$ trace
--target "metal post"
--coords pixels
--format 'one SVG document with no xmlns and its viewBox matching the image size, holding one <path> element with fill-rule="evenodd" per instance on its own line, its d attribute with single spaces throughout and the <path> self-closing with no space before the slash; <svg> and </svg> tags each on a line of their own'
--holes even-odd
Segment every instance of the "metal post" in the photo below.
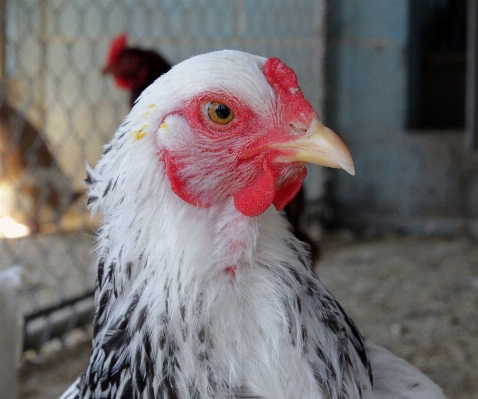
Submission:
<svg viewBox="0 0 478 399">
<path fill-rule="evenodd" d="M 466 90 L 465 123 L 465 142 L 468 149 L 478 149 L 478 58 L 478 2 L 475 0 L 468 0 L 467 13 L 467 50 L 466 73 Z"/>
</svg>

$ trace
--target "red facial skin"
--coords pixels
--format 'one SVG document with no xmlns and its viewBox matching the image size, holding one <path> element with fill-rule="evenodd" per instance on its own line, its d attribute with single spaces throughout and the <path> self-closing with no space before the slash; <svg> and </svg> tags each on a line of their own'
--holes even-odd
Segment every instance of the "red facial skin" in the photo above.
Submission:
<svg viewBox="0 0 478 399">
<path fill-rule="evenodd" d="M 225 93 L 204 93 L 194 98 L 183 108 L 172 112 L 185 118 L 193 131 L 198 133 L 193 139 L 187 138 L 176 148 L 164 148 L 160 151 L 173 192 L 185 201 L 193 205 L 206 208 L 233 195 L 235 208 L 246 216 L 259 216 L 272 204 L 280 211 L 297 193 L 307 172 L 303 163 L 286 164 L 274 161 L 284 151 L 268 148 L 271 144 L 292 141 L 309 126 L 316 114 L 311 106 L 304 98 L 298 86 L 295 73 L 277 58 L 269 58 L 263 68 L 264 75 L 275 91 L 282 118 L 272 118 L 268 120 L 247 107 L 237 99 Z M 210 120 L 205 112 L 207 104 L 213 101 L 224 103 L 234 112 L 235 116 L 231 122 L 225 125 L 219 125 Z M 201 181 L 211 181 L 209 188 L 202 189 Z"/>
</svg>

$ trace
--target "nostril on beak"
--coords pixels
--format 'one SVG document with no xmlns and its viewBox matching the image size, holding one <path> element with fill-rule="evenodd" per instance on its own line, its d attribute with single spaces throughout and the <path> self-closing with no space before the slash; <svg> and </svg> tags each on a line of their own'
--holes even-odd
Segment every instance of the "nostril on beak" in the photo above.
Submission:
<svg viewBox="0 0 478 399">
<path fill-rule="evenodd" d="M 291 122 L 290 124 L 289 122 L 289 127 L 291 130 L 291 131 L 296 133 L 297 134 L 302 134 L 306 132 L 307 132 L 308 128 L 307 126 L 299 122 Z"/>
</svg>

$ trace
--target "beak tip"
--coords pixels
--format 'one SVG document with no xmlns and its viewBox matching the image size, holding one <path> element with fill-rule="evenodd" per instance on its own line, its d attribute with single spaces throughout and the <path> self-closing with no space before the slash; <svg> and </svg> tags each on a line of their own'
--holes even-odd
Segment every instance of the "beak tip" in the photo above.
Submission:
<svg viewBox="0 0 478 399">
<path fill-rule="evenodd" d="M 355 176 L 355 169 L 353 161 L 350 155 L 347 150 L 347 156 L 342 157 L 342 159 L 338 160 L 337 161 L 337 167 L 338 167 L 344 170 L 348 173 L 353 176 Z"/>
<path fill-rule="evenodd" d="M 344 170 L 350 174 L 350 175 L 355 176 L 355 170 L 354 165 L 347 165 L 347 167 L 344 167 Z"/>
</svg>

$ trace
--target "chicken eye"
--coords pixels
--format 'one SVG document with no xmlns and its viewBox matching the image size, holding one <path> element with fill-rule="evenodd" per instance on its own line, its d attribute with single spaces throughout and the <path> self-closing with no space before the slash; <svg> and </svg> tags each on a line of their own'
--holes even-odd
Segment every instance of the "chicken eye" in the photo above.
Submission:
<svg viewBox="0 0 478 399">
<path fill-rule="evenodd" d="M 207 113 L 210 120 L 218 124 L 223 125 L 230 123 L 234 118 L 234 112 L 226 105 L 222 103 L 216 102 L 209 102 L 207 109 Z"/>
</svg>

